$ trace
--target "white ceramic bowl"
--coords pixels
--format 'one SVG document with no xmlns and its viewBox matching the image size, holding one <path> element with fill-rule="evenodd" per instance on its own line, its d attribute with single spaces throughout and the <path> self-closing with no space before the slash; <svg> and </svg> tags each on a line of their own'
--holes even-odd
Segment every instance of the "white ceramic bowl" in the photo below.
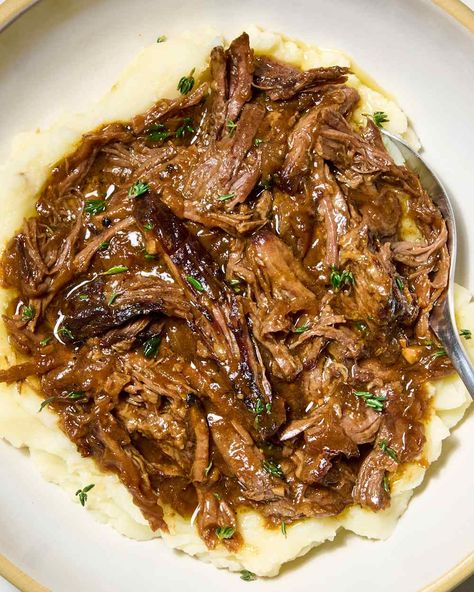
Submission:
<svg viewBox="0 0 474 592">
<path fill-rule="evenodd" d="M 473 226 L 474 222 L 473 170 L 474 138 L 474 36 L 464 27 L 428 0 L 131 0 L 42 0 L 0 34 L 0 158 L 4 158 L 13 134 L 53 121 L 62 111 L 80 111 L 103 94 L 138 50 L 161 35 L 211 24 L 229 37 L 253 22 L 324 47 L 339 47 L 354 57 L 357 63 L 386 89 L 392 92 L 414 123 L 428 159 L 452 193 L 460 232 L 458 281 L 474 290 Z M 335 592 L 417 592 L 423 589 L 440 592 L 450 589 L 473 569 L 474 485 L 474 423 L 469 416 L 445 444 L 441 461 L 431 468 L 423 487 L 417 491 L 393 536 L 387 542 L 373 542 L 345 534 L 285 568 L 277 580 L 249 582 L 169 550 L 159 540 L 143 543 L 128 541 L 109 528 L 98 524 L 77 505 L 72 505 L 59 488 L 42 481 L 26 456 L 0 442 L 0 552 L 36 580 L 56 592 L 123 592 L 131 590 L 167 592 L 192 588 L 196 592 L 233 592 L 237 590 L 311 589 Z M 0 10 L 0 25 L 29 3 L 25 0 L 8 0 Z M 35 591 L 34 584 L 26 583 L 22 588 Z M 456 9 L 455 0 L 443 1 Z"/>
</svg>

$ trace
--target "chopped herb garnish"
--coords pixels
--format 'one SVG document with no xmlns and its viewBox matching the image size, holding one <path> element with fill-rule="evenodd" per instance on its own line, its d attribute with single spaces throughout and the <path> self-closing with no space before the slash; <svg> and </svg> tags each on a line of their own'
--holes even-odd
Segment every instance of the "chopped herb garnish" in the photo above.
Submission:
<svg viewBox="0 0 474 592">
<path fill-rule="evenodd" d="M 151 231 L 154 227 L 155 226 L 151 223 L 147 223 L 144 225 L 144 229 L 147 231 Z"/>
<path fill-rule="evenodd" d="M 373 120 L 375 124 L 379 127 L 383 127 L 383 124 L 389 122 L 389 119 L 386 113 L 382 111 L 377 111 L 373 113 Z"/>
<path fill-rule="evenodd" d="M 95 488 L 95 484 L 91 484 L 81 489 L 80 489 L 74 494 L 79 497 L 79 501 L 83 507 L 86 503 L 88 498 L 88 493 L 94 486 Z"/>
<path fill-rule="evenodd" d="M 384 453 L 388 456 L 393 460 L 397 462 L 398 462 L 398 459 L 396 451 L 392 448 L 389 447 L 389 444 L 386 439 L 382 439 L 379 444 L 379 447 L 382 451 Z"/>
<path fill-rule="evenodd" d="M 58 397 L 54 396 L 46 399 L 42 402 L 38 410 L 38 412 L 40 412 L 48 405 L 54 401 L 58 399 Z"/>
<path fill-rule="evenodd" d="M 271 189 L 271 188 L 273 184 L 273 179 L 270 175 L 267 179 L 263 179 L 263 177 L 260 181 L 259 184 L 263 189 L 267 190 Z"/>
<path fill-rule="evenodd" d="M 206 477 L 207 477 L 212 468 L 213 464 L 213 463 L 212 459 L 209 463 L 209 464 L 205 469 L 204 473 Z"/>
<path fill-rule="evenodd" d="M 108 303 L 109 306 L 113 304 L 120 294 L 120 292 L 116 292 L 114 290 L 109 298 Z"/>
<path fill-rule="evenodd" d="M 82 391 L 72 391 L 67 394 L 67 398 L 73 400 L 77 400 L 85 397 L 85 393 Z"/>
<path fill-rule="evenodd" d="M 255 414 L 262 414 L 265 408 L 263 401 L 259 398 L 254 405 L 251 411 Z"/>
<path fill-rule="evenodd" d="M 235 196 L 235 192 L 231 192 L 231 193 L 218 196 L 217 199 L 219 201 L 226 201 L 234 198 Z"/>
<path fill-rule="evenodd" d="M 388 493 L 390 493 L 390 485 L 388 475 L 385 475 L 383 478 L 383 483 L 382 481 L 383 489 Z"/>
<path fill-rule="evenodd" d="M 467 340 L 469 340 L 472 338 L 472 334 L 471 330 L 467 329 L 462 329 L 460 332 L 460 336 Z"/>
<path fill-rule="evenodd" d="M 158 43 L 162 43 L 166 41 L 167 39 L 166 35 L 161 35 L 158 37 L 157 38 L 156 42 Z"/>
<path fill-rule="evenodd" d="M 217 537 L 222 540 L 224 539 L 228 539 L 232 538 L 236 530 L 234 527 L 228 526 L 224 526 L 226 527 L 217 527 L 215 530 Z"/>
<path fill-rule="evenodd" d="M 345 270 L 341 272 L 337 270 L 336 266 L 332 265 L 331 268 L 330 280 L 332 287 L 336 290 L 341 288 L 347 284 L 354 284 L 355 282 L 352 272 Z"/>
<path fill-rule="evenodd" d="M 40 346 L 43 347 L 47 346 L 51 341 L 52 340 L 52 336 L 48 336 L 46 337 L 40 341 Z"/>
<path fill-rule="evenodd" d="M 22 314 L 21 319 L 23 321 L 30 321 L 34 318 L 35 314 L 35 309 L 31 306 L 24 306 L 22 310 Z"/>
<path fill-rule="evenodd" d="M 175 136 L 178 138 L 182 138 L 184 137 L 186 133 L 192 134 L 196 131 L 195 130 L 193 126 L 193 122 L 192 118 L 187 117 L 183 121 L 181 125 L 176 129 Z"/>
<path fill-rule="evenodd" d="M 188 77 L 185 76 L 180 79 L 178 83 L 177 88 L 181 94 L 185 95 L 189 93 L 192 89 L 194 85 L 195 81 L 195 80 L 193 76 L 195 71 L 195 68 L 193 68 Z"/>
<path fill-rule="evenodd" d="M 285 521 L 282 521 L 281 524 L 281 531 L 285 538 L 287 537 L 287 530 Z"/>
<path fill-rule="evenodd" d="M 257 578 L 256 574 L 248 570 L 245 570 L 245 569 L 240 572 L 240 578 L 245 581 L 253 581 L 257 579 Z"/>
<path fill-rule="evenodd" d="M 367 332 L 368 328 L 367 324 L 363 321 L 355 321 L 354 324 L 355 326 L 360 332 L 365 333 Z"/>
<path fill-rule="evenodd" d="M 255 138 L 254 140 L 254 144 L 257 148 L 263 141 L 263 140 L 259 138 Z"/>
<path fill-rule="evenodd" d="M 268 402 L 267 404 L 266 402 L 265 408 L 266 412 L 268 415 L 271 414 L 272 410 L 272 403 Z"/>
<path fill-rule="evenodd" d="M 138 197 L 144 194 L 149 191 L 149 184 L 140 180 L 136 182 L 129 188 L 128 195 L 134 197 Z"/>
<path fill-rule="evenodd" d="M 148 131 L 148 138 L 153 141 L 163 141 L 174 134 L 174 133 L 167 129 L 165 125 L 161 124 L 157 124 L 150 127 Z"/>
<path fill-rule="evenodd" d="M 222 499 L 220 494 L 217 492 L 213 492 L 214 497 L 218 500 L 220 501 Z"/>
<path fill-rule="evenodd" d="M 89 296 L 86 294 L 79 294 L 78 299 L 81 301 L 87 301 L 89 300 Z"/>
<path fill-rule="evenodd" d="M 433 353 L 432 356 L 434 358 L 438 358 L 443 357 L 447 355 L 446 351 L 444 348 L 440 348 L 440 349 Z"/>
<path fill-rule="evenodd" d="M 46 406 L 55 401 L 61 402 L 66 399 L 73 400 L 77 400 L 81 399 L 85 397 L 85 393 L 82 391 L 71 391 L 65 397 L 61 397 L 55 396 L 45 399 L 41 404 L 38 412 L 41 412 L 44 408 Z"/>
<path fill-rule="evenodd" d="M 203 292 L 204 288 L 200 281 L 193 277 L 194 276 L 187 275 L 186 278 L 187 282 L 194 288 L 199 292 Z"/>
<path fill-rule="evenodd" d="M 128 267 L 123 265 L 117 265 L 119 266 L 114 266 L 103 272 L 98 275 L 108 276 L 106 275 L 113 275 L 121 273 L 128 271 Z"/>
<path fill-rule="evenodd" d="M 266 471 L 272 475 L 281 479 L 285 476 L 282 470 L 280 465 L 271 460 L 264 460 L 263 463 L 263 467 Z"/>
<path fill-rule="evenodd" d="M 98 245 L 98 251 L 102 251 L 107 250 L 110 244 L 108 241 L 104 241 Z"/>
<path fill-rule="evenodd" d="M 237 279 L 232 279 L 228 281 L 228 283 L 229 285 L 236 294 L 238 294 L 241 292 L 241 288 L 240 283 L 241 285 L 241 280 Z"/>
<path fill-rule="evenodd" d="M 145 358 L 149 359 L 155 357 L 158 351 L 159 346 L 161 342 L 161 336 L 155 335 L 150 338 L 143 343 L 143 351 Z"/>
<path fill-rule="evenodd" d="M 103 199 L 93 199 L 89 200 L 86 200 L 84 208 L 85 212 L 91 215 L 95 215 L 103 212 L 106 208 L 106 201 Z"/>
<path fill-rule="evenodd" d="M 225 125 L 230 134 L 232 134 L 234 133 L 236 128 L 237 128 L 237 124 L 233 121 L 231 120 L 227 120 Z"/>
<path fill-rule="evenodd" d="M 74 339 L 74 336 L 70 329 L 63 325 L 60 329 L 59 327 L 58 334 L 67 337 L 72 340 Z"/>
<path fill-rule="evenodd" d="M 381 412 L 384 408 L 384 402 L 386 398 L 385 396 L 377 396 L 369 392 L 365 391 L 355 391 L 354 394 L 356 396 L 364 399 L 367 406 L 372 408 L 377 411 Z"/>
<path fill-rule="evenodd" d="M 395 281 L 399 289 L 402 291 L 404 290 L 404 283 L 401 277 L 400 276 L 396 276 L 395 279 Z"/>
<path fill-rule="evenodd" d="M 144 259 L 147 260 L 152 260 L 156 259 L 157 255 L 155 254 L 149 253 L 145 251 L 144 255 Z"/>
<path fill-rule="evenodd" d="M 306 332 L 310 327 L 311 326 L 307 323 L 306 323 L 301 326 L 294 329 L 294 333 L 298 333 L 298 334 Z"/>
</svg>

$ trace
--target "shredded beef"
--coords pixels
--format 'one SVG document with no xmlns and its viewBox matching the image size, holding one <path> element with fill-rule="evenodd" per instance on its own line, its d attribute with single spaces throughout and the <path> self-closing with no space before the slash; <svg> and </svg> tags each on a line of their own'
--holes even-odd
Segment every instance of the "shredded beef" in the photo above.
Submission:
<svg viewBox="0 0 474 592">
<path fill-rule="evenodd" d="M 336 515 L 353 503 L 379 510 L 390 505 L 390 479 L 400 465 L 419 458 L 424 444 L 425 382 L 452 370 L 429 327 L 430 311 L 446 290 L 449 267 L 446 224 L 414 173 L 392 161 L 373 122 L 358 130 L 351 119 L 360 97 L 347 83 L 347 67 L 315 68 L 305 72 L 264 56 L 254 56 L 245 32 L 228 46 L 212 48 L 209 69 L 190 92 L 172 100 L 164 99 L 128 123 L 113 123 L 85 135 L 75 152 L 56 165 L 38 198 L 37 215 L 26 220 L 2 255 L 2 283 L 16 292 L 3 318 L 13 349 L 22 355 L 17 364 L 0 370 L 0 380 L 8 383 L 31 379 L 80 453 L 118 475 L 153 528 L 167 529 L 162 509 L 165 504 L 187 518 L 196 511 L 196 526 L 210 549 L 221 543 L 234 551 L 242 542 L 235 513 L 241 506 L 258 510 L 270 526 L 314 516 Z M 407 219 L 419 238 L 407 240 L 402 229 Z"/>
</svg>

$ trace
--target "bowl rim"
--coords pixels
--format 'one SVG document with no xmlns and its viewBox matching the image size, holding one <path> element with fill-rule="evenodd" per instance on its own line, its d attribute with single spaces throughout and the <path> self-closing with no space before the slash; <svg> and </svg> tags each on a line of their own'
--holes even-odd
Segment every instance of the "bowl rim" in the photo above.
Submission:
<svg viewBox="0 0 474 592">
<path fill-rule="evenodd" d="M 474 550 L 446 573 L 433 582 L 422 588 L 419 592 L 450 592 L 458 585 L 465 581 L 468 577 L 474 574 Z M 0 554 L 0 576 L 16 587 L 22 592 L 49 592 L 48 588 L 46 588 L 10 561 L 4 555 Z M 474 34 L 474 11 L 460 0 L 430 0 L 448 15 L 456 20 Z M 5 0 L 0 6 L 0 33 L 40 1 L 41 0 Z"/>
</svg>

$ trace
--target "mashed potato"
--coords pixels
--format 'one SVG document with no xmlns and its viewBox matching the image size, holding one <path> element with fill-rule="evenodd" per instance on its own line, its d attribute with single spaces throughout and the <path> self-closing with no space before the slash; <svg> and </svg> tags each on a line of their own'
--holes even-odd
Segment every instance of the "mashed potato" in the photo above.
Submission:
<svg viewBox="0 0 474 592">
<path fill-rule="evenodd" d="M 462 417 L 470 402 L 469 395 L 458 377 L 453 376 L 430 386 L 432 409 L 426 428 L 427 439 L 423 455 L 423 465 L 416 463 L 406 464 L 393 480 L 391 507 L 376 514 L 359 507 L 348 508 L 338 517 L 309 519 L 288 527 L 286 539 L 280 531 L 266 529 L 258 513 L 243 510 L 238 516 L 239 529 L 246 544 L 235 554 L 222 546 L 212 551 L 206 548 L 193 523 L 166 509 L 166 517 L 170 533 L 153 533 L 126 489 L 115 475 L 100 473 L 92 460 L 80 456 L 73 445 L 57 426 L 56 415 L 46 408 L 40 415 L 38 410 L 41 400 L 29 384 L 0 386 L 0 435 L 14 446 L 28 449 L 34 464 L 46 479 L 60 485 L 76 503 L 75 491 L 90 483 L 95 483 L 86 507 L 98 520 L 109 524 L 126 536 L 140 541 L 161 536 L 168 545 L 220 567 L 236 570 L 247 569 L 260 576 L 275 576 L 282 564 L 306 553 L 313 547 L 334 538 L 339 529 L 344 528 L 366 537 L 384 539 L 392 533 L 398 519 L 406 508 L 413 491 L 423 480 L 426 465 L 439 457 L 443 440 Z M 32 214 L 35 198 L 49 174 L 52 165 L 73 149 L 83 133 L 108 121 L 124 120 L 146 109 L 159 98 L 177 96 L 176 81 L 195 67 L 197 76 L 206 68 L 210 49 L 222 41 L 213 30 L 185 36 L 147 47 L 138 56 L 107 95 L 86 113 L 65 117 L 50 129 L 19 135 L 14 141 L 11 157 L 0 170 L 0 213 L 2 221 L 0 228 L 0 245 L 13 235 L 25 216 Z M 251 27 L 248 31 L 254 51 L 270 55 L 306 69 L 319 66 L 342 65 L 353 66 L 349 58 L 340 51 L 321 49 L 290 40 L 278 34 Z M 356 123 L 362 123 L 366 114 L 383 110 L 388 116 L 387 129 L 403 137 L 416 148 L 418 141 L 409 127 L 406 116 L 396 103 L 352 74 L 348 82 L 359 90 L 362 100 L 353 117 Z M 468 291 L 457 286 L 456 303 L 459 325 L 474 332 L 474 304 Z M 16 356 L 9 346 L 3 323 L 0 327 L 0 349 L 4 354 L 4 365 L 15 363 Z M 4 312 L 11 295 L 7 290 L 0 290 L 0 308 Z M 474 358 L 474 340 L 466 342 Z M 15 195 L 15 209 L 10 206 Z"/>
</svg>

